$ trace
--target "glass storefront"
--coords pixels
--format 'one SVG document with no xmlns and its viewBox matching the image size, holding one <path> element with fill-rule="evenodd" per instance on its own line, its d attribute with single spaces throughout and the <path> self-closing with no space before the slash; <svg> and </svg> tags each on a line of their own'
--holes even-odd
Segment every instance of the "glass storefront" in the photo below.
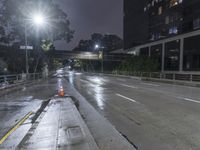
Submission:
<svg viewBox="0 0 200 150">
<path fill-rule="evenodd" d="M 140 56 L 149 56 L 149 47 L 143 47 L 145 48 L 141 48 L 140 51 Z"/>
<path fill-rule="evenodd" d="M 161 70 L 162 66 L 162 44 L 158 44 L 158 45 L 151 46 L 151 57 L 158 61 L 159 65 L 159 70 Z"/>
<path fill-rule="evenodd" d="M 195 36 L 187 38 L 184 39 L 184 46 L 183 63 L 183 70 L 186 71 L 200 71 L 200 35 L 196 36 Z"/>
<path fill-rule="evenodd" d="M 180 40 L 177 40 L 173 41 L 165 43 L 165 56 L 164 60 L 165 58 L 164 69 L 166 71 L 178 71 L 179 69 L 180 52 Z"/>
</svg>

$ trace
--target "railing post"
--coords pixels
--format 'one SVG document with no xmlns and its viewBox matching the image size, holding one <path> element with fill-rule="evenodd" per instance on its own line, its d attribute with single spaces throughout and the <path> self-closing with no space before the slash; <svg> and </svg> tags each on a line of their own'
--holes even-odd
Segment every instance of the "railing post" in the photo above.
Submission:
<svg viewBox="0 0 200 150">
<path fill-rule="evenodd" d="M 16 80 L 18 83 L 19 78 L 17 74 L 16 76 Z"/>
<path fill-rule="evenodd" d="M 4 83 L 8 82 L 7 81 L 7 77 L 5 75 L 4 77 Z"/>
<path fill-rule="evenodd" d="M 175 80 L 175 73 L 173 73 L 173 80 Z"/>
<path fill-rule="evenodd" d="M 193 76 L 194 75 L 190 74 L 190 81 L 193 82 Z"/>
</svg>

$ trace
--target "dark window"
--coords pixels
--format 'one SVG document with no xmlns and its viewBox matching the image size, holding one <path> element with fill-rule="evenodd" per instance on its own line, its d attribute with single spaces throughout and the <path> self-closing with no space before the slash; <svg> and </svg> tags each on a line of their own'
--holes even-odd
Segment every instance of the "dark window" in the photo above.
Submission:
<svg viewBox="0 0 200 150">
<path fill-rule="evenodd" d="M 145 48 L 141 48 L 140 51 L 140 56 L 149 56 L 149 47 L 143 47 Z"/>
<path fill-rule="evenodd" d="M 157 69 L 161 70 L 161 65 L 162 67 L 161 63 L 162 65 L 162 44 L 158 44 L 160 45 L 155 45 L 151 47 L 151 57 L 155 59 L 155 61 L 156 59 L 159 64 L 159 68 Z"/>
<path fill-rule="evenodd" d="M 178 71 L 179 69 L 180 52 L 180 40 L 176 40 L 176 41 L 169 42 L 165 44 L 165 64 L 164 69 L 167 71 Z"/>
<path fill-rule="evenodd" d="M 186 71 L 200 71 L 200 35 L 196 36 L 195 36 L 184 39 L 184 58 L 183 69 Z"/>
<path fill-rule="evenodd" d="M 198 19 L 194 19 L 193 22 L 193 29 L 197 29 L 200 28 L 200 18 L 196 18 Z"/>
</svg>

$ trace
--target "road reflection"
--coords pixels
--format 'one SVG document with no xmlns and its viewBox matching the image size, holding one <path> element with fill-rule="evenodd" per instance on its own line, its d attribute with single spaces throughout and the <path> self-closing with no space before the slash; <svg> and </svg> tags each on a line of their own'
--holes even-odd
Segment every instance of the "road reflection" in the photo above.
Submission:
<svg viewBox="0 0 200 150">
<path fill-rule="evenodd" d="M 74 86 L 74 75 L 75 75 L 73 71 L 70 71 L 69 74 L 69 80 L 70 84 Z"/>
<path fill-rule="evenodd" d="M 105 93 L 105 88 L 103 87 L 106 81 L 104 78 L 100 77 L 82 76 L 82 74 L 80 73 L 73 72 L 69 72 L 67 76 L 68 78 L 69 83 L 76 88 L 80 92 L 82 92 L 82 89 L 85 89 L 86 93 L 90 96 L 92 95 L 92 101 L 90 102 L 95 102 L 98 107 L 100 110 L 104 110 L 105 108 L 105 100 L 106 102 Z"/>
<path fill-rule="evenodd" d="M 104 89 L 102 87 L 98 86 L 94 86 L 93 91 L 94 89 L 95 95 L 94 96 L 98 106 L 101 110 L 104 110 L 104 96 L 103 92 L 104 94 Z"/>
<path fill-rule="evenodd" d="M 91 90 L 93 94 L 94 98 L 94 100 L 95 100 L 98 107 L 102 110 L 106 109 L 105 108 L 105 102 L 106 100 L 104 92 L 105 94 L 105 88 L 102 86 L 105 84 L 106 80 L 104 78 L 98 77 L 88 77 L 87 79 L 89 80 L 90 84 L 89 84 L 90 86 L 88 90 Z"/>
</svg>

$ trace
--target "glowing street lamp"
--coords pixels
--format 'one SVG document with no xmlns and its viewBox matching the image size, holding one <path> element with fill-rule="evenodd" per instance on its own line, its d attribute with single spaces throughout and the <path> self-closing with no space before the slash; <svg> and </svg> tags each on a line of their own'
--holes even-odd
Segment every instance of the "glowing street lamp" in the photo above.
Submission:
<svg viewBox="0 0 200 150">
<path fill-rule="evenodd" d="M 99 49 L 100 46 L 97 44 L 95 45 L 95 49 Z"/>
<path fill-rule="evenodd" d="M 45 19 L 42 14 L 35 14 L 32 19 L 34 24 L 38 26 L 42 26 L 45 22 Z"/>
<path fill-rule="evenodd" d="M 101 47 L 98 43 L 97 45 L 96 43 L 95 48 L 97 50 L 101 49 L 102 50 L 101 53 L 101 61 L 102 59 L 101 64 L 101 71 L 103 74 L 104 70 L 104 50 L 103 52 L 104 48 L 105 47 Z"/>
</svg>

